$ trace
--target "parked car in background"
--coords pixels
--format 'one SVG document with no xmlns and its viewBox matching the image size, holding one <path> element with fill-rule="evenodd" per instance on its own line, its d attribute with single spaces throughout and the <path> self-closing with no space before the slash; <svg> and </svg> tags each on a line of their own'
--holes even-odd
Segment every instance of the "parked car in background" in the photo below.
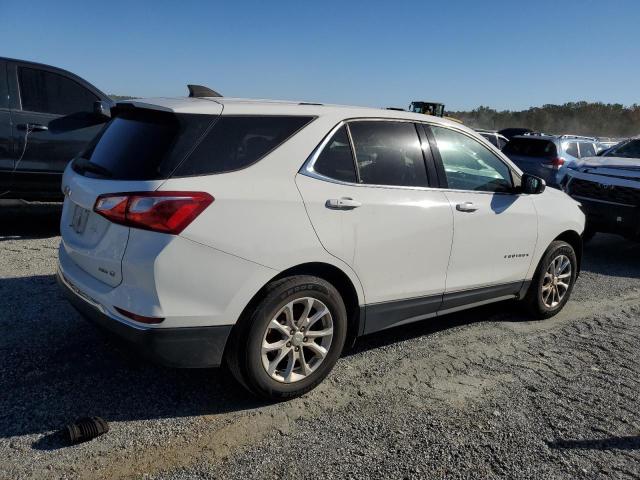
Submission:
<svg viewBox="0 0 640 480">
<path fill-rule="evenodd" d="M 640 240 L 640 138 L 625 141 L 613 147 L 601 156 L 582 159 L 572 164 L 567 170 L 564 188 L 567 193 L 582 204 L 585 211 L 587 220 L 584 238 L 588 239 L 598 232 L 604 232 L 618 234 L 634 240 Z"/>
<path fill-rule="evenodd" d="M 512 138 L 502 151 L 523 171 L 543 178 L 549 186 L 558 188 L 566 173 L 566 167 L 582 157 L 596 156 L 598 145 L 596 138 L 567 135 L 557 136 L 547 135 L 525 135 Z"/>
<path fill-rule="evenodd" d="M 609 150 L 613 148 L 627 140 L 627 139 L 608 140 L 610 139 L 605 140 L 599 139 L 599 147 L 597 153 L 598 156 L 602 155 L 606 155 Z"/>
<path fill-rule="evenodd" d="M 0 198 L 16 198 L 30 200 L 62 200 L 61 185 L 62 174 L 68 162 L 76 155 L 95 137 L 106 118 L 100 118 L 105 112 L 100 113 L 100 108 L 111 105 L 111 100 L 97 88 L 75 74 L 47 65 L 0 57 Z M 96 102 L 103 102 L 102 107 L 96 106 Z"/>
<path fill-rule="evenodd" d="M 482 129 L 476 129 L 477 132 L 491 143 L 498 149 L 502 150 L 509 140 L 506 137 L 495 131 Z"/>
<path fill-rule="evenodd" d="M 600 153 L 600 152 L 608 149 L 615 146 L 625 140 L 624 138 L 599 137 L 597 139 L 599 147 L 599 151 L 596 153 Z"/>
<path fill-rule="evenodd" d="M 533 131 L 532 130 L 528 128 L 507 128 L 500 130 L 497 132 L 510 140 L 512 138 L 516 136 L 523 135 L 524 135 Z"/>
<path fill-rule="evenodd" d="M 559 312 L 567 301 L 579 271 L 584 217 L 576 202 L 557 190 L 545 189 L 543 180 L 523 173 L 500 152 L 463 125 L 433 116 L 388 110 L 287 102 L 254 101 L 207 96 L 203 98 L 134 100 L 116 104 L 112 120 L 91 145 L 67 167 L 62 184 L 66 195 L 62 215 L 58 279 L 68 298 L 82 314 L 170 365 L 188 367 L 228 365 L 239 382 L 256 394 L 268 398 L 289 398 L 311 390 L 330 372 L 346 344 L 359 336 L 495 301 L 520 298 L 535 318 L 547 318 Z"/>
</svg>

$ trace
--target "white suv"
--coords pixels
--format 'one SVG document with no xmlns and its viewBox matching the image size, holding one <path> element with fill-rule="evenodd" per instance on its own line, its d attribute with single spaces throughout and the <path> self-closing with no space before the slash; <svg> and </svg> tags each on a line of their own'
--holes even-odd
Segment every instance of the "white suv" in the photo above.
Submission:
<svg viewBox="0 0 640 480">
<path fill-rule="evenodd" d="M 358 336 L 490 302 L 521 298 L 536 318 L 554 316 L 568 300 L 580 266 L 584 217 L 577 203 L 560 191 L 544 188 L 544 182 L 521 171 L 485 139 L 464 126 L 431 116 L 389 110 L 207 97 L 201 98 L 131 100 L 115 106 L 112 119 L 91 146 L 67 167 L 62 183 L 66 197 L 62 217 L 58 280 L 72 303 L 82 314 L 168 365 L 187 367 L 229 366 L 238 380 L 256 395 L 283 399 L 308 392 L 330 372 L 344 348 Z"/>
</svg>

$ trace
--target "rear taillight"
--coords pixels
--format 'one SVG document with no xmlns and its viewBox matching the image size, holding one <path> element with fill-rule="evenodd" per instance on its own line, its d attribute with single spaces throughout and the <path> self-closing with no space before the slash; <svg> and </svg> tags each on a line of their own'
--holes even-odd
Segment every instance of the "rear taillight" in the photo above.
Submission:
<svg viewBox="0 0 640 480">
<path fill-rule="evenodd" d="M 212 196 L 204 192 L 166 192 L 144 192 L 105 194 L 98 197 L 94 206 L 94 211 L 104 217 L 113 222 L 131 227 L 171 234 L 179 234 L 208 206 L 215 200 Z"/>
<path fill-rule="evenodd" d="M 556 170 L 558 170 L 564 165 L 565 161 L 566 160 L 562 157 L 555 157 L 547 162 L 547 163 L 543 164 L 544 167 Z"/>
</svg>

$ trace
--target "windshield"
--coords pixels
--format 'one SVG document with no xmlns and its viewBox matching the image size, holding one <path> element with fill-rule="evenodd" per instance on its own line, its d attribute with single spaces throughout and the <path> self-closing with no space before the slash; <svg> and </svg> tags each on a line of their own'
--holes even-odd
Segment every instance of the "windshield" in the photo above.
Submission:
<svg viewBox="0 0 640 480">
<path fill-rule="evenodd" d="M 603 152 L 602 156 L 609 157 L 638 158 L 640 158 L 640 139 L 634 139 L 615 146 Z"/>
</svg>

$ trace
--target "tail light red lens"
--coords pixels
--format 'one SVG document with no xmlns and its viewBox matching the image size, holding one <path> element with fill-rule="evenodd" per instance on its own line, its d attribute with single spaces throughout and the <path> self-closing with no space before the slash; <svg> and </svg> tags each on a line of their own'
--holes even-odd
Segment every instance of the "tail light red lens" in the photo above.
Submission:
<svg viewBox="0 0 640 480">
<path fill-rule="evenodd" d="M 562 157 L 558 157 L 551 159 L 549 162 L 544 165 L 545 167 L 553 169 L 558 170 L 564 165 L 565 161 L 566 160 Z"/>
<path fill-rule="evenodd" d="M 204 192 L 163 192 L 141 192 L 108 194 L 99 196 L 94 206 L 94 211 L 113 222 L 131 227 L 171 234 L 179 234 L 205 209 L 215 200 L 212 196 Z"/>
</svg>

